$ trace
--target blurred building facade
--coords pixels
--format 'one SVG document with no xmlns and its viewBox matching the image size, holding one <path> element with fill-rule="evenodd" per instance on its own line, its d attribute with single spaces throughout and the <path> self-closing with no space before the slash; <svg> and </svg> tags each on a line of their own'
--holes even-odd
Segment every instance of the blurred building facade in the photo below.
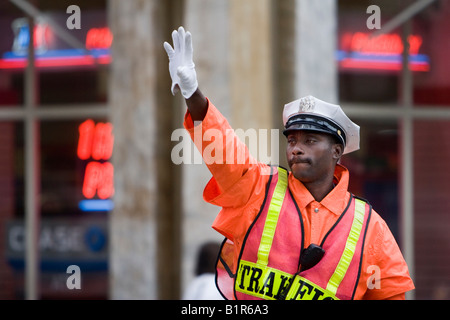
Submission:
<svg viewBox="0 0 450 320">
<path fill-rule="evenodd" d="M 450 44 L 446 39 L 450 24 L 450 3 L 444 0 L 428 1 L 292 0 L 163 0 L 29 1 L 39 12 L 27 10 L 23 1 L 1 1 L 0 9 L 0 136 L 2 140 L 0 156 L 1 220 L 0 299 L 78 299 L 178 299 L 195 275 L 196 253 L 203 243 L 223 240 L 210 226 L 220 209 L 203 202 L 202 192 L 211 175 L 204 163 L 173 163 L 173 148 L 181 143 L 192 151 L 190 161 L 199 156 L 186 137 L 174 134 L 182 125 L 185 108 L 182 98 L 171 96 L 168 62 L 162 43 L 171 40 L 171 31 L 182 25 L 193 34 L 194 58 L 201 89 L 228 119 L 233 128 L 265 130 L 282 129 L 281 113 L 284 104 L 309 94 L 329 102 L 340 103 L 349 116 L 361 126 L 361 150 L 343 157 L 342 163 L 350 169 L 350 191 L 369 200 L 389 225 L 406 258 L 417 289 L 407 297 L 419 299 L 450 299 L 449 235 L 450 185 L 450 90 L 449 65 Z M 372 39 L 367 22 L 374 12 L 366 10 L 371 4 L 380 7 L 381 36 Z M 80 266 L 81 289 L 69 289 L 67 268 L 72 265 Z M 286 167 L 284 136 L 278 135 L 279 163 Z M 81 29 L 70 28 L 77 11 L 67 10 L 73 4 L 80 9 Z M 393 21 L 400 21 L 392 30 L 382 30 Z M 35 31 L 31 41 L 28 31 L 30 20 Z M 35 59 L 26 60 L 31 52 Z"/>
</svg>

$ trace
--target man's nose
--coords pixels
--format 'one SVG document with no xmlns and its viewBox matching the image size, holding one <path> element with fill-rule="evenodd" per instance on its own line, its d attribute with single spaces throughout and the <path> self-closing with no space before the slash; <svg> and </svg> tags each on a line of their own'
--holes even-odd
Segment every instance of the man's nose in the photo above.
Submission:
<svg viewBox="0 0 450 320">
<path fill-rule="evenodd" d="M 296 143 L 294 147 L 293 145 L 292 151 L 291 151 L 293 155 L 300 155 L 304 154 L 304 151 L 300 143 Z"/>
</svg>

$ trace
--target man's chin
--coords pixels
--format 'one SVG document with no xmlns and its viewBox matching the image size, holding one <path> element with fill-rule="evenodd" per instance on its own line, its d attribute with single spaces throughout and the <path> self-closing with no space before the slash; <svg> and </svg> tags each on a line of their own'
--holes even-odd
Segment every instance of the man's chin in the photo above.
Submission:
<svg viewBox="0 0 450 320">
<path fill-rule="evenodd" d="M 296 179 L 303 183 L 307 183 L 311 181 L 311 177 L 306 172 L 297 170 L 292 170 L 292 167 L 291 170 L 293 174 Z"/>
</svg>

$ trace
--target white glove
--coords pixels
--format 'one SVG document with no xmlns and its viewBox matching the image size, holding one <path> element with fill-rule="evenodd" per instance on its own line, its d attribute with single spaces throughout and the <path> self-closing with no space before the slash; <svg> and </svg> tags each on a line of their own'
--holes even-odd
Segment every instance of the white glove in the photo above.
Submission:
<svg viewBox="0 0 450 320">
<path fill-rule="evenodd" d="M 174 48 L 167 42 L 164 42 L 164 46 L 169 58 L 169 70 L 172 81 L 171 91 L 174 96 L 179 90 L 181 87 L 181 92 L 184 98 L 187 99 L 191 97 L 193 93 L 197 90 L 198 86 L 197 78 L 195 69 L 195 65 L 193 62 L 193 55 L 192 38 L 190 32 L 185 32 L 184 27 L 179 27 L 179 29 L 172 32 L 172 36 Z"/>
</svg>

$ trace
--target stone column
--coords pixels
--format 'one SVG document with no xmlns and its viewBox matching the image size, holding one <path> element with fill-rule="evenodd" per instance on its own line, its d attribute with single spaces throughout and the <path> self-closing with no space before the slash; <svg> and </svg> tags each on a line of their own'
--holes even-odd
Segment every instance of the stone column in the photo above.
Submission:
<svg viewBox="0 0 450 320">
<path fill-rule="evenodd" d="M 211 101 L 228 119 L 231 115 L 230 100 L 230 84 L 229 61 L 230 54 L 229 39 L 229 0 L 185 0 L 184 20 L 183 24 L 192 34 L 194 53 L 194 57 L 199 85 L 202 91 Z M 182 228 L 183 232 L 182 239 L 182 285 L 183 291 L 194 276 L 194 271 L 200 246 L 206 242 L 213 241 L 220 243 L 223 237 L 211 228 L 213 222 L 220 208 L 207 203 L 203 200 L 203 190 L 212 175 L 204 163 L 198 164 L 191 163 L 182 165 Z M 183 116 L 186 111 L 186 104 L 182 101 L 182 116 L 179 117 L 178 126 L 182 127 Z M 196 159 L 200 157 L 199 153 L 187 136 L 187 145 L 191 146 L 191 150 L 196 153 Z"/>
<path fill-rule="evenodd" d="M 279 138 L 279 164 L 288 169 L 285 153 L 286 147 L 286 138 L 281 133 L 283 129 L 282 116 L 283 108 L 285 104 L 296 99 L 297 94 L 295 81 L 296 77 L 296 71 L 295 67 L 297 59 L 295 54 L 296 50 L 296 4 L 297 0 L 284 0 L 275 2 L 275 13 L 273 45 L 274 69 L 274 102 L 272 110 L 272 126 L 280 131 Z"/>
<path fill-rule="evenodd" d="M 115 170 L 115 182 L 114 209 L 111 213 L 109 233 L 110 257 L 109 263 L 110 283 L 110 299 L 169 299 L 178 297 L 179 275 L 179 223 L 178 218 L 179 194 L 179 179 L 177 173 L 170 160 L 172 122 L 175 110 L 170 92 L 170 77 L 168 71 L 168 60 L 163 47 L 163 41 L 170 38 L 169 22 L 179 9 L 175 8 L 177 0 L 136 0 L 130 1 L 110 0 L 108 4 L 110 26 L 114 36 L 109 88 L 109 101 L 112 123 L 114 127 L 114 151 L 112 160 Z"/>
<path fill-rule="evenodd" d="M 296 33 L 295 37 L 296 49 L 295 55 L 296 59 L 295 70 L 296 74 L 295 83 L 295 90 L 297 98 L 307 95 L 312 95 L 322 100 L 332 103 L 338 103 L 337 70 L 335 58 L 335 52 L 337 40 L 337 5 L 336 0 L 310 1 L 311 0 L 297 0 L 295 12 L 296 14 Z"/>
<path fill-rule="evenodd" d="M 272 59 L 272 0 L 249 0 L 245 1 L 230 0 L 230 75 L 232 114 L 231 122 L 234 128 L 271 129 L 271 111 L 273 102 Z"/>
<path fill-rule="evenodd" d="M 234 129 L 271 129 L 272 109 L 272 51 L 271 47 L 272 31 L 272 0 L 248 0 L 244 1 L 232 0 L 185 0 L 185 28 L 193 34 L 194 56 L 199 84 L 202 91 L 228 119 Z M 203 190 L 211 175 L 205 164 L 189 164 L 183 166 L 183 287 L 185 288 L 193 277 L 193 272 L 199 247 L 206 241 L 222 242 L 223 237 L 210 227 L 220 209 L 205 202 L 202 197 Z"/>
</svg>

